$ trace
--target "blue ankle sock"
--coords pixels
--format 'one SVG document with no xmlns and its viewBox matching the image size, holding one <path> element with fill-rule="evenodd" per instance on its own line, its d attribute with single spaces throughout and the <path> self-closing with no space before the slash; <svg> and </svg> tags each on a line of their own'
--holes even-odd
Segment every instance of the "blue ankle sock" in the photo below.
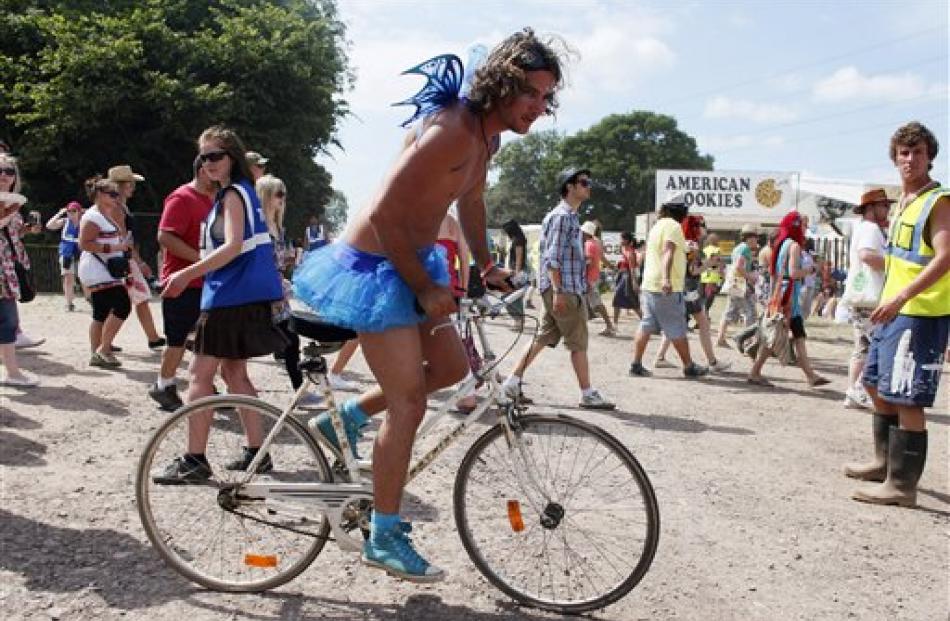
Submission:
<svg viewBox="0 0 950 621">
<path fill-rule="evenodd" d="M 377 537 L 379 533 L 389 532 L 401 522 L 399 514 L 393 514 L 383 513 L 373 510 L 371 520 L 371 541 L 374 545 L 378 543 Z"/>
<path fill-rule="evenodd" d="M 359 404 L 356 399 L 348 399 L 341 407 L 341 412 L 345 418 L 349 418 L 358 428 L 362 427 L 368 423 L 369 417 Z"/>
</svg>

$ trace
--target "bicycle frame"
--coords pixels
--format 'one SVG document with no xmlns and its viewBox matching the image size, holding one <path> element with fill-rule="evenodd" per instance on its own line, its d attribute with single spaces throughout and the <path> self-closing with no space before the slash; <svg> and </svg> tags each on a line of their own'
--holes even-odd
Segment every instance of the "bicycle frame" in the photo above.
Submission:
<svg viewBox="0 0 950 621">
<path fill-rule="evenodd" d="M 316 372 L 305 373 L 305 380 L 262 443 L 239 485 L 241 495 L 248 498 L 309 505 L 330 518 L 331 529 L 340 547 L 357 553 L 361 550 L 360 544 L 342 530 L 341 525 L 344 509 L 356 502 L 373 500 L 373 483 L 360 480 L 361 464 L 369 464 L 355 460 L 326 375 L 326 367 L 324 362 Z M 269 447 L 300 400 L 313 384 L 318 388 L 329 406 L 328 413 L 340 445 L 340 451 L 329 444 L 320 434 L 316 434 L 317 441 L 345 464 L 344 481 L 323 483 L 285 483 L 251 480 L 260 462 L 268 452 Z M 495 406 L 499 407 L 498 420 L 504 426 L 507 437 L 514 439 L 507 413 L 512 404 L 495 377 L 495 358 L 482 325 L 483 311 L 475 301 L 464 299 L 460 305 L 460 322 L 473 322 L 487 363 L 480 372 L 471 374 L 467 379 L 418 430 L 417 437 L 424 437 L 447 413 L 452 403 L 468 393 L 480 382 L 487 382 L 490 394 L 473 412 L 441 438 L 434 447 L 419 458 L 409 468 L 406 485 L 427 468 L 475 422 L 480 420 Z M 522 288 L 495 305 L 492 316 L 496 316 L 502 306 L 521 297 L 527 289 Z M 455 323 L 449 322 L 434 328 L 441 329 L 452 327 Z"/>
</svg>

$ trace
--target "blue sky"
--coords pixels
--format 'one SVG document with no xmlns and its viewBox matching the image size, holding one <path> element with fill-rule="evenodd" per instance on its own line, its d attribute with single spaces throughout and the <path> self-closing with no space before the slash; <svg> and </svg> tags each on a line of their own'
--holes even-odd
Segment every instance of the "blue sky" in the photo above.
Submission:
<svg viewBox="0 0 950 621">
<path fill-rule="evenodd" d="M 335 187 L 348 197 L 352 214 L 370 200 L 397 153 L 404 132 L 398 126 L 411 109 L 389 106 L 417 90 L 421 77 L 399 75 L 401 71 L 434 55 L 450 52 L 465 58 L 465 50 L 475 41 L 491 46 L 526 25 L 540 33 L 560 34 L 580 55 L 568 68 L 568 80 L 557 116 L 537 121 L 532 131 L 554 127 L 569 134 L 589 127 L 608 114 L 644 109 L 675 116 L 681 129 L 698 139 L 700 151 L 714 156 L 716 169 L 791 171 L 807 176 L 897 183 L 897 177 L 887 155 L 888 139 L 899 124 L 918 119 L 934 131 L 943 148 L 934 166 L 934 177 L 948 183 L 948 3 L 944 0 L 908 1 L 750 1 L 662 2 L 533 0 L 483 1 L 338 0 L 356 75 L 355 87 L 345 95 L 354 114 L 343 123 L 338 134 L 342 147 L 319 159 L 333 174 Z"/>
</svg>

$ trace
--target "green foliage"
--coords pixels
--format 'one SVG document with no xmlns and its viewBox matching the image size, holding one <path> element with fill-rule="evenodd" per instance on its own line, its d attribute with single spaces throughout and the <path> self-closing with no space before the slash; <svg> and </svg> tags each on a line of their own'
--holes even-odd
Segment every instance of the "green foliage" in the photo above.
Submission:
<svg viewBox="0 0 950 621">
<path fill-rule="evenodd" d="M 675 118 L 646 111 L 634 111 L 627 114 L 610 115 L 588 129 L 563 138 L 553 131 L 530 134 L 523 139 L 505 146 L 493 162 L 498 174 L 498 181 L 489 190 L 486 196 L 494 225 L 513 217 L 522 222 L 537 222 L 559 199 L 555 180 L 558 171 L 567 166 L 591 168 L 594 183 L 591 202 L 581 207 L 583 219 L 598 218 L 608 230 L 633 230 L 636 214 L 653 210 L 655 198 L 655 170 L 664 168 L 712 170 L 713 157 L 699 154 L 695 140 L 678 128 Z"/>
<path fill-rule="evenodd" d="M 491 222 L 497 226 L 513 217 L 520 222 L 540 222 L 544 215 L 560 199 L 556 183 L 557 172 L 561 169 L 559 148 L 563 138 L 556 130 L 547 130 L 542 132 L 530 133 L 523 138 L 505 145 L 494 158 L 492 166 L 498 173 L 498 179 L 486 192 L 485 198 Z"/>
<path fill-rule="evenodd" d="M 333 141 L 338 121 L 348 111 L 339 96 L 351 83 L 343 31 L 333 0 L 114 0 L 0 0 L 0 76 L 0 135 L 13 142 L 32 202 L 48 213 L 81 194 L 82 180 L 117 163 L 127 163 L 146 177 L 131 205 L 138 211 L 159 211 L 166 194 L 190 178 L 197 137 L 203 129 L 218 122 L 234 128 L 250 148 L 271 157 L 268 169 L 287 183 L 293 200 L 286 217 L 289 228 L 301 228 L 311 213 L 321 213 L 332 193 L 329 174 L 312 158 Z"/>
<path fill-rule="evenodd" d="M 324 221 L 329 232 L 333 234 L 337 234 L 342 231 L 347 219 L 349 206 L 346 196 L 342 193 L 338 191 L 334 191 L 330 198 L 324 213 Z"/>
</svg>

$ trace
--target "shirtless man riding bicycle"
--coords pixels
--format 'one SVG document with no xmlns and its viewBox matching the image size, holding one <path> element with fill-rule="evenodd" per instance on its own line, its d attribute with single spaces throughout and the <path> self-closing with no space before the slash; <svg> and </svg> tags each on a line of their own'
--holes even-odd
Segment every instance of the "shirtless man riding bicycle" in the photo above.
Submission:
<svg viewBox="0 0 950 621">
<path fill-rule="evenodd" d="M 363 549 L 363 562 L 405 579 L 426 582 L 443 579 L 444 572 L 424 559 L 411 544 L 408 525 L 399 518 L 399 507 L 416 431 L 425 413 L 427 394 L 461 380 L 469 372 L 465 350 L 455 330 L 432 330 L 456 309 L 445 262 L 435 243 L 441 223 L 452 202 L 457 201 L 460 224 L 485 282 L 504 290 L 509 273 L 491 262 L 486 240 L 484 191 L 488 163 L 504 130 L 525 134 L 540 116 L 553 112 L 556 92 L 562 84 L 562 60 L 551 45 L 526 28 L 503 41 L 477 70 L 464 97 L 455 96 L 423 118 L 420 127 L 407 136 L 405 147 L 370 205 L 360 213 L 341 241 L 312 253 L 294 277 L 295 294 L 315 308 L 324 321 L 356 330 L 366 359 L 379 387 L 345 403 L 340 410 L 351 446 L 355 446 L 368 417 L 384 410 L 389 412 L 376 437 L 373 453 L 374 506 L 370 536 Z M 328 415 L 315 418 L 313 426 L 338 446 Z"/>
</svg>

